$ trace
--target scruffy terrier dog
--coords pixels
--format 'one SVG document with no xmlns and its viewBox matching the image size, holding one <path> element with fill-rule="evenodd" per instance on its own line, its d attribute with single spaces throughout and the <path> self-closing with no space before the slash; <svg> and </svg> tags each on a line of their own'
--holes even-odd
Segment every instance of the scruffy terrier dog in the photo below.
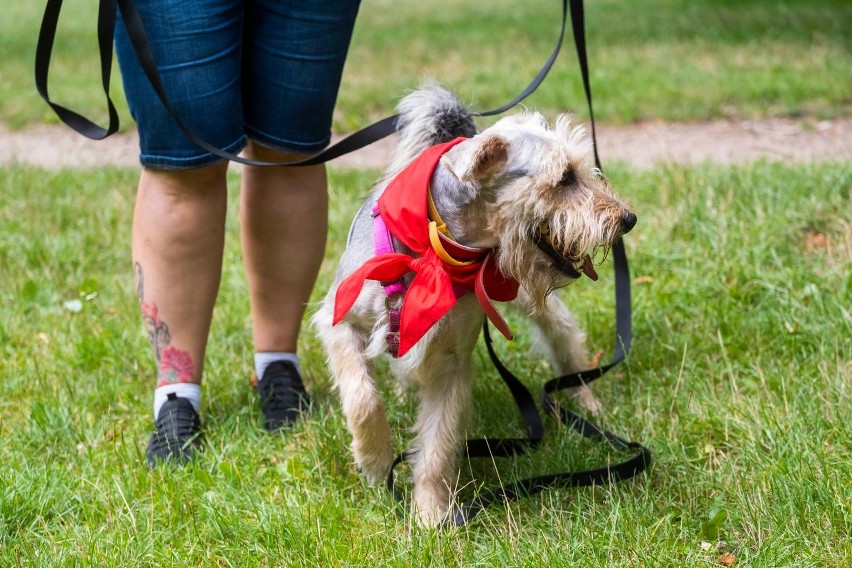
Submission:
<svg viewBox="0 0 852 568">
<path fill-rule="evenodd" d="M 601 173 L 589 164 L 592 147 L 582 126 L 572 127 L 568 116 L 560 116 L 551 130 L 540 114 L 524 112 L 505 118 L 477 135 L 470 112 L 448 90 L 431 82 L 400 102 L 400 140 L 390 167 L 354 220 L 335 282 L 313 319 L 327 351 L 329 367 L 353 438 L 352 449 L 358 468 L 371 483 L 384 480 L 393 462 L 389 427 L 372 371 L 372 360 L 390 351 L 392 373 L 406 385 L 417 386 L 419 408 L 410 458 L 414 484 L 413 495 L 420 524 L 431 526 L 441 523 L 451 505 L 457 460 L 464 436 L 465 418 L 471 407 L 471 355 L 486 315 L 507 338 L 512 335 L 490 300 L 510 301 L 534 321 L 556 372 L 564 374 L 588 367 L 583 333 L 554 290 L 585 276 L 597 280 L 593 260 L 633 227 L 637 218 L 610 188 Z M 586 408 L 598 412 L 600 405 L 586 386 L 573 393 Z"/>
</svg>

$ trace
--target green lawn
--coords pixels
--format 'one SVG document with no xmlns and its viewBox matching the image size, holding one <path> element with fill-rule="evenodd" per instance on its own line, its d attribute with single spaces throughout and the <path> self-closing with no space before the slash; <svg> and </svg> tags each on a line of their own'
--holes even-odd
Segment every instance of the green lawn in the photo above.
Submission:
<svg viewBox="0 0 852 568">
<path fill-rule="evenodd" d="M 826 117 L 849 114 L 852 103 L 852 68 L 849 64 L 852 45 L 852 4 L 844 0 L 731 1 L 699 0 L 597 0 L 587 2 L 589 56 L 599 119 L 608 122 L 627 123 L 639 120 L 690 120 L 725 117 L 805 116 Z M 442 81 L 485 108 L 503 104 L 526 85 L 550 52 L 557 35 L 561 4 L 555 0 L 531 2 L 502 0 L 461 2 L 438 0 L 427 3 L 410 0 L 364 0 L 344 78 L 334 130 L 349 131 L 391 113 L 398 98 L 427 75 Z M 56 119 L 35 93 L 32 76 L 35 41 L 43 2 L 11 2 L 0 20 L 0 121 L 18 127 Z M 57 101 L 104 121 L 105 106 L 100 88 L 94 27 L 96 3 L 65 2 L 51 76 L 51 91 Z M 550 78 L 528 104 L 551 114 L 569 109 L 585 114 L 582 90 L 570 36 Z M 112 85 L 127 127 L 129 122 L 116 72 Z"/>
<path fill-rule="evenodd" d="M 207 448 L 194 467 L 148 471 L 143 453 L 150 427 L 151 367 L 132 284 L 128 236 L 135 171 L 115 170 L 80 172 L 0 168 L 0 414 L 0 565 L 99 565 L 492 566 L 715 565 L 723 550 L 734 554 L 738 566 L 846 566 L 852 562 L 850 491 L 852 484 L 852 210 L 852 167 L 847 163 L 814 166 L 662 167 L 642 173 L 612 165 L 609 176 L 633 204 L 641 220 L 627 242 L 634 279 L 634 348 L 628 362 L 595 387 L 607 409 L 604 424 L 651 447 L 657 461 L 649 474 L 618 486 L 554 491 L 489 510 L 461 530 L 423 531 L 396 517 L 386 491 L 363 486 L 351 464 L 346 431 L 313 334 L 306 334 L 301 347 L 316 408 L 294 431 L 282 436 L 265 435 L 248 384 L 250 346 L 247 295 L 238 252 L 236 210 L 229 213 L 226 267 L 212 332 L 204 395 Z M 589 467 L 619 458 L 551 425 L 549 442 L 531 457 L 462 469 L 489 484 L 559 469 Z M 475 358 L 476 413 L 471 436 L 519 434 L 510 400 L 480 348 Z M 376 173 L 332 170 L 332 241 L 315 298 L 328 286 L 353 211 Z M 563 293 L 589 331 L 591 349 L 609 349 L 612 330 L 611 277 L 604 268 L 600 283 L 584 280 Z M 514 321 L 520 339 L 510 344 L 498 338 L 499 350 L 535 389 L 549 376 L 545 364 L 528 358 L 524 322 Z M 412 403 L 389 403 L 399 450 L 405 447 Z"/>
<path fill-rule="evenodd" d="M 248 300 L 238 245 L 237 211 L 229 211 L 224 275 L 211 333 L 203 401 L 207 449 L 196 463 L 184 469 L 150 471 L 143 462 L 151 424 L 152 363 L 138 313 L 129 257 L 129 234 L 136 170 L 51 171 L 19 167 L 0 167 L 0 527 L 0 565 L 561 566 L 713 566 L 724 551 L 736 556 L 736 566 L 849 566 L 852 558 L 852 164 L 660 167 L 644 172 L 605 162 L 608 176 L 638 212 L 639 223 L 626 242 L 633 276 L 634 346 L 628 361 L 594 387 L 607 409 L 603 425 L 651 447 L 656 463 L 647 475 L 617 486 L 549 492 L 487 511 L 462 529 L 436 532 L 419 529 L 397 515 L 384 489 L 365 487 L 352 466 L 346 431 L 316 337 L 306 332 L 300 347 L 315 407 L 292 433 L 266 436 L 249 384 L 251 341 Z M 597 114 L 604 122 L 774 116 L 836 117 L 850 115 L 852 4 L 841 1 L 784 1 L 589 0 L 586 13 Z M 440 79 L 483 108 L 500 104 L 526 84 L 550 50 L 558 28 L 558 2 L 365 0 L 347 68 L 334 129 L 345 132 L 392 111 L 395 101 L 425 74 Z M 17 128 L 54 119 L 32 88 L 32 57 L 41 3 L 12 2 L 0 22 L 0 122 Z M 69 2 L 61 26 L 52 84 L 57 100 L 94 116 L 103 116 L 93 39 L 94 3 Z M 551 471 L 592 467 L 620 457 L 550 424 L 545 447 L 528 457 L 462 467 L 461 477 L 491 485 Z M 351 218 L 377 173 L 331 168 L 331 241 L 314 300 L 328 288 Z M 476 406 L 470 436 L 521 434 L 510 400 L 480 346 L 474 358 Z M 597 283 L 584 280 L 562 293 L 588 330 L 591 350 L 610 350 L 613 331 L 612 279 L 605 266 Z M 570 108 L 585 113 L 575 55 L 569 42 L 550 78 L 528 104 L 550 115 Z M 496 342 L 503 357 L 535 390 L 550 376 L 545 363 L 529 359 L 524 321 L 512 320 L 518 340 Z M 405 449 L 413 403 L 389 403 L 398 449 Z"/>
</svg>

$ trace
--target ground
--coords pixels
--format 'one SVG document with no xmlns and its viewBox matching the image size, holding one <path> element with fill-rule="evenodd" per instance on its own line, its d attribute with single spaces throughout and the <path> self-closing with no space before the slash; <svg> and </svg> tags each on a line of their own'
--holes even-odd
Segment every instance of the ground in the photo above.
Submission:
<svg viewBox="0 0 852 568">
<path fill-rule="evenodd" d="M 742 163 L 764 158 L 773 161 L 820 162 L 852 159 L 852 117 L 829 120 L 775 118 L 766 120 L 725 120 L 689 123 L 650 122 L 625 126 L 599 126 L 600 155 L 603 162 L 623 161 L 634 167 L 645 168 L 664 162 L 693 163 L 704 161 L 720 163 Z M 18 163 L 52 168 L 71 167 L 93 167 L 101 165 L 135 166 L 137 162 L 137 141 L 135 132 L 116 135 L 105 141 L 91 141 L 62 126 L 39 126 L 20 131 L 11 131 L 0 124 L 0 138 L 5 142 L 0 149 L 0 165 Z M 387 139 L 339 159 L 333 163 L 345 166 L 384 168 L 395 140 Z"/>
</svg>

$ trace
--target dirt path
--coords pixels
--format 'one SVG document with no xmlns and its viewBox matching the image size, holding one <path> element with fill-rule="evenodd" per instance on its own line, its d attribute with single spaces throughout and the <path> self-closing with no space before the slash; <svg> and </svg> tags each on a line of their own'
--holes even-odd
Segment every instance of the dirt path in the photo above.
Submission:
<svg viewBox="0 0 852 568">
<path fill-rule="evenodd" d="M 624 161 L 635 167 L 646 168 L 664 162 L 693 163 L 708 161 L 725 164 L 748 162 L 763 158 L 774 161 L 794 161 L 805 162 L 852 160 L 852 117 L 827 121 L 778 119 L 755 121 L 716 121 L 693 123 L 648 123 L 626 126 L 601 126 L 598 133 L 601 159 L 605 164 L 612 161 Z M 53 168 L 90 168 L 104 165 L 137 166 L 137 139 L 135 133 L 116 135 L 105 141 L 91 141 L 62 126 L 43 126 L 13 132 L 0 125 L 0 165 L 16 163 Z M 385 167 L 395 140 L 391 138 L 336 160 L 334 164 L 347 167 Z"/>
</svg>

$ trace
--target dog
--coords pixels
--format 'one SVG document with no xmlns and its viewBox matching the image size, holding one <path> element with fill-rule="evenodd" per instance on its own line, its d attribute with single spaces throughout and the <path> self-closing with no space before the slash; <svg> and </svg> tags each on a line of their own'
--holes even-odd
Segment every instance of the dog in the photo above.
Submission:
<svg viewBox="0 0 852 568">
<path fill-rule="evenodd" d="M 592 146 L 582 126 L 572 126 L 570 115 L 560 115 L 551 129 L 539 113 L 525 111 L 502 119 L 478 134 L 470 111 L 447 89 L 431 81 L 400 100 L 398 120 L 400 139 L 389 167 L 356 215 L 334 282 L 312 320 L 326 351 L 328 364 L 352 438 L 351 449 L 358 469 L 371 484 L 384 481 L 393 463 L 390 431 L 371 365 L 374 360 L 391 350 L 391 371 L 403 387 L 416 386 L 419 403 L 410 460 L 417 521 L 424 526 L 437 526 L 445 519 L 454 498 L 452 487 L 471 403 L 471 355 L 486 316 L 506 337 L 512 334 L 490 300 L 508 301 L 533 321 L 556 373 L 565 374 L 585 369 L 589 363 L 583 332 L 568 309 L 553 291 L 586 276 L 596 281 L 594 262 L 636 224 L 636 216 L 614 192 L 600 171 L 590 164 Z M 596 414 L 602 407 L 587 386 L 581 386 L 572 393 L 583 406 Z"/>
</svg>

